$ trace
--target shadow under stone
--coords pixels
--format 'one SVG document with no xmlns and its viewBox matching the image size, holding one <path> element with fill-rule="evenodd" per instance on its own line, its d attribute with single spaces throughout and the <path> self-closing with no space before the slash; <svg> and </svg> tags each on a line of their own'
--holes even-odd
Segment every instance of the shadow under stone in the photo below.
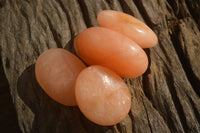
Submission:
<svg viewBox="0 0 200 133">
<path fill-rule="evenodd" d="M 97 125 L 91 122 L 84 117 L 78 108 L 79 107 L 70 107 L 62 105 L 56 102 L 49 97 L 41 88 L 37 82 L 35 76 L 35 64 L 33 64 L 24 71 L 18 80 L 18 83 L 17 88 L 19 96 L 23 101 L 26 105 L 25 104 L 25 109 L 28 108 L 32 111 L 34 115 L 34 119 L 33 123 L 31 123 L 29 118 L 32 117 L 28 115 L 24 116 L 27 120 L 27 122 L 24 122 L 24 129 L 26 132 L 37 133 L 89 133 L 99 133 L 112 132 L 113 127 L 106 127 Z"/>
<path fill-rule="evenodd" d="M 64 48 L 65 49 L 76 55 L 76 53 L 74 47 L 74 38 L 76 37 L 72 37 L 72 39 L 68 42 Z"/>
</svg>

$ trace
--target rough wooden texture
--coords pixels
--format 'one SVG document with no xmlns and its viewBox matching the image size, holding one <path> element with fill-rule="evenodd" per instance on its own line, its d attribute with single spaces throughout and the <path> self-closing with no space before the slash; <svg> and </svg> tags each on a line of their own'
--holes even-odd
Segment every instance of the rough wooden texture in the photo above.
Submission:
<svg viewBox="0 0 200 133">
<path fill-rule="evenodd" d="M 9 0 L 0 0 L 0 38 L 1 54 L 5 73 L 10 85 L 12 97 L 17 110 L 20 128 L 25 133 L 88 133 L 132 133 L 130 132 L 145 133 L 151 132 L 160 133 L 171 132 L 184 133 L 196 133 L 200 132 L 200 40 L 200 0 L 101 0 L 17 0 L 13 1 Z M 143 21 L 155 31 L 159 39 L 159 46 L 145 50 L 149 58 L 150 62 L 149 68 L 143 76 L 136 79 L 124 79 L 129 87 L 132 95 L 132 107 L 130 112 L 126 119 L 117 125 L 106 127 L 99 126 L 94 124 L 88 120 L 82 115 L 77 107 L 68 107 L 60 105 L 49 98 L 41 89 L 35 80 L 34 69 L 34 64 L 38 56 L 44 51 L 50 48 L 61 47 L 69 50 L 74 53 L 73 44 L 74 37 L 81 31 L 92 26 L 98 26 L 96 19 L 97 12 L 106 9 L 110 9 L 123 11 L 136 17 Z"/>
</svg>

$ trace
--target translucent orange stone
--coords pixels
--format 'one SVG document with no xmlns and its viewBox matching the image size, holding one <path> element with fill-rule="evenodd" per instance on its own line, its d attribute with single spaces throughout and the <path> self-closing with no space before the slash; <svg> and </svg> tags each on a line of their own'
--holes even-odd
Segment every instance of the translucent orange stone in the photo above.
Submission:
<svg viewBox="0 0 200 133">
<path fill-rule="evenodd" d="M 38 82 L 43 89 L 51 98 L 60 103 L 66 105 L 72 106 L 77 105 L 75 97 L 75 81 L 77 77 L 81 70 L 85 68 L 85 65 L 74 55 L 67 51 L 63 49 L 57 48 L 53 49 L 51 49 L 46 51 L 40 55 L 36 62 L 35 66 L 35 70 L 36 78 Z"/>
<path fill-rule="evenodd" d="M 83 114 L 90 120 L 95 123 L 100 125 L 107 126 L 116 124 L 123 120 L 127 115 L 130 109 L 131 103 L 131 96 L 129 91 L 125 83 L 119 76 L 109 69 L 105 67 L 95 65 L 87 68 L 82 71 L 79 75 L 77 79 L 75 89 L 75 93 L 78 105 L 78 106 Z"/>
<path fill-rule="evenodd" d="M 148 59 L 146 54 L 141 47 L 138 46 L 135 42 L 131 40 L 127 37 L 119 33 L 109 29 L 100 27 L 94 27 L 85 30 L 78 35 L 75 39 L 74 43 L 75 49 L 77 53 L 87 64 L 92 65 L 101 65 L 109 68 L 117 73 L 121 76 L 123 77 L 132 78 L 137 77 L 141 75 L 146 71 L 148 64 Z"/>
<path fill-rule="evenodd" d="M 155 34 L 148 26 L 139 20 L 132 16 L 118 11 L 109 10 L 105 10 L 103 11 L 102 11 L 98 14 L 97 19 L 100 26 L 111 29 L 125 35 L 134 41 L 143 48 L 147 48 L 155 46 L 158 42 L 157 36 Z"/>
</svg>

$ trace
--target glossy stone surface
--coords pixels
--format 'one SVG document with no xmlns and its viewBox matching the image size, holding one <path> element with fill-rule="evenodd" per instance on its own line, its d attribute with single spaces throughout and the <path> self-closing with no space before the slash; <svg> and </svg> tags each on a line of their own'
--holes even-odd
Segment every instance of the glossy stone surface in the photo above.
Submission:
<svg viewBox="0 0 200 133">
<path fill-rule="evenodd" d="M 106 28 L 98 27 L 94 27 L 85 30 L 78 35 L 75 40 L 74 43 L 75 48 L 76 52 L 87 64 L 92 65 L 101 65 L 107 67 L 112 70 L 119 74 L 119 75 L 123 77 L 132 78 L 137 77 L 141 75 L 146 71 L 148 64 L 148 60 L 146 54 L 141 47 L 140 47 L 134 42 L 127 37 L 119 33 Z"/>
<path fill-rule="evenodd" d="M 36 62 L 35 66 L 35 70 L 36 78 L 38 82 L 43 89 L 51 98 L 60 103 L 66 105 L 73 106 L 78 104 L 76 104 L 75 95 L 75 81 L 77 77 L 80 72 L 85 66 L 76 56 L 66 50 L 58 48 L 54 48 L 56 49 L 51 49 L 46 51 L 40 55 Z"/>
<path fill-rule="evenodd" d="M 127 115 L 130 109 L 131 103 L 131 96 L 129 91 L 125 83 L 119 76 L 109 69 L 101 66 L 95 65 L 87 68 L 82 71 L 77 78 L 75 92 L 78 105 L 81 111 L 88 119 L 97 124 L 106 126 L 111 125 L 118 123 L 124 119 Z"/>
<path fill-rule="evenodd" d="M 125 35 L 134 41 L 143 48 L 147 48 L 155 46 L 158 42 L 157 36 L 155 34 L 148 26 L 139 20 L 132 16 L 118 11 L 108 10 L 104 10 L 99 13 L 97 19 L 100 26 L 116 31 L 124 35 Z"/>
</svg>

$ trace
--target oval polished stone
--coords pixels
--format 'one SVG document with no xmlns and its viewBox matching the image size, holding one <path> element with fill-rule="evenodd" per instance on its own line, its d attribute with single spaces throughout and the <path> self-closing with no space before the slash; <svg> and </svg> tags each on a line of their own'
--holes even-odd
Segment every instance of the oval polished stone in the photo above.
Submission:
<svg viewBox="0 0 200 133">
<path fill-rule="evenodd" d="M 123 120 L 127 115 L 130 109 L 131 103 L 131 96 L 129 91 L 128 88 L 123 80 L 115 73 L 109 69 L 105 67 L 95 65 L 87 68 L 82 71 L 79 75 L 77 79 L 75 89 L 75 93 L 78 105 L 78 106 L 83 114 L 90 120 L 95 123 L 100 125 L 107 126 L 116 124 Z"/>
<path fill-rule="evenodd" d="M 35 66 L 35 70 L 36 78 L 38 82 L 42 88 L 51 98 L 60 103 L 66 105 L 72 106 L 77 105 L 75 97 L 75 81 L 77 77 L 81 70 L 85 68 L 85 66 L 80 59 L 79 59 L 74 55 L 66 50 L 58 48 L 54 48 L 46 51 L 41 54 L 37 60 Z"/>
<path fill-rule="evenodd" d="M 97 17 L 98 22 L 101 27 L 109 28 L 110 29 L 118 32 L 124 35 L 125 35 L 134 41 L 143 48 L 147 48 L 155 46 L 158 42 L 158 40 L 156 34 L 145 24 L 139 20 L 132 16 L 118 11 L 108 10 L 104 10 L 99 13 Z"/>
<path fill-rule="evenodd" d="M 87 64 L 92 65 L 101 65 L 109 68 L 114 71 L 118 74 L 123 77 L 132 78 L 137 77 L 141 75 L 146 71 L 148 64 L 148 59 L 146 55 L 146 54 L 141 47 L 140 47 L 134 42 L 127 37 L 119 33 L 106 28 L 98 27 L 94 27 L 87 29 L 82 32 L 75 38 L 74 45 L 76 52 Z"/>
</svg>

